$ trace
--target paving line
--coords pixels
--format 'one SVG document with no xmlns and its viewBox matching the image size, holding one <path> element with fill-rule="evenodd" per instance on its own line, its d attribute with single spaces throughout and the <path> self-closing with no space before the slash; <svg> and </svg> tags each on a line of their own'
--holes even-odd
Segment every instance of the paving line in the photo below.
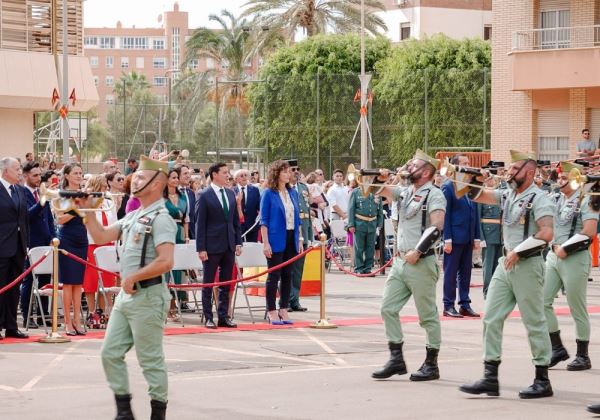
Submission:
<svg viewBox="0 0 600 420">
<path fill-rule="evenodd" d="M 34 377 L 27 383 L 23 387 L 19 389 L 20 392 L 24 392 L 29 391 L 40 381 L 54 369 L 58 364 L 64 360 L 67 355 L 74 352 L 81 342 L 76 341 L 68 348 L 62 353 L 58 355 L 50 362 L 46 366 L 41 372 L 40 374 Z"/>
<path fill-rule="evenodd" d="M 345 360 L 338 356 L 336 352 L 330 347 L 325 343 L 310 333 L 309 333 L 307 329 L 299 329 L 303 334 L 319 346 L 329 354 L 333 356 L 333 358 L 337 364 L 344 365 L 349 365 Z"/>
</svg>

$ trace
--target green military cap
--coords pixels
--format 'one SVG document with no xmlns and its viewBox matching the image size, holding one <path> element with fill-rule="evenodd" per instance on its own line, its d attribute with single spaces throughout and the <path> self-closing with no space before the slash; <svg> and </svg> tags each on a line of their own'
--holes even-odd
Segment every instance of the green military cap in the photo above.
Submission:
<svg viewBox="0 0 600 420">
<path fill-rule="evenodd" d="M 417 159 L 422 160 L 432 165 L 436 170 L 439 166 L 440 162 L 440 160 L 432 158 L 421 150 L 417 149 L 414 156 L 414 159 Z"/>
<path fill-rule="evenodd" d="M 168 163 L 164 161 L 160 161 L 151 159 L 141 154 L 140 158 L 140 162 L 138 170 L 149 170 L 161 172 L 168 174 Z"/>
<path fill-rule="evenodd" d="M 561 161 L 559 164 L 560 169 L 561 173 L 564 173 L 568 174 L 573 169 L 578 169 L 582 174 L 583 172 L 584 166 L 571 162 L 565 161 Z"/>
<path fill-rule="evenodd" d="M 534 152 L 523 152 L 515 150 L 510 150 L 511 160 L 512 164 L 513 163 L 523 160 L 536 160 L 536 157 Z"/>
</svg>

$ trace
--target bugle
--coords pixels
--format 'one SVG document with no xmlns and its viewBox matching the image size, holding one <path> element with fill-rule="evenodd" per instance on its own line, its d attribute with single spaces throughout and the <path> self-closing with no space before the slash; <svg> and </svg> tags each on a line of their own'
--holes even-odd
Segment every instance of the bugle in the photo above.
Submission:
<svg viewBox="0 0 600 420">
<path fill-rule="evenodd" d="M 471 178 L 474 177 L 486 176 L 486 178 L 492 178 L 497 183 L 506 179 L 506 177 L 489 173 L 486 175 L 481 169 L 477 168 L 454 165 L 450 163 L 447 158 L 442 164 L 440 170 L 440 174 L 446 177 L 453 182 L 455 193 L 457 198 L 461 198 L 469 191 L 470 187 L 482 188 L 482 185 L 473 183 Z"/>
<path fill-rule="evenodd" d="M 586 175 L 582 174 L 580 170 L 574 167 L 568 174 L 568 180 L 572 189 L 577 189 L 584 186 L 585 184 L 594 183 L 600 181 L 600 175 L 592 175 L 588 174 Z"/>
<path fill-rule="evenodd" d="M 366 197 L 371 193 L 378 194 L 386 184 L 382 182 L 377 182 L 377 177 L 381 175 L 381 171 L 378 169 L 356 169 L 354 165 L 350 164 L 348 167 L 346 177 L 349 182 L 355 181 L 361 190 L 362 194 Z M 404 178 L 408 178 L 409 174 L 407 171 L 400 172 L 400 176 Z M 372 177 L 372 181 L 367 183 L 364 179 L 366 177 Z M 390 171 L 391 174 L 396 175 L 396 171 Z"/>
<path fill-rule="evenodd" d="M 53 211 L 58 214 L 62 214 L 73 211 L 80 215 L 87 213 L 112 210 L 115 206 L 114 197 L 125 195 L 121 193 L 99 192 L 89 192 L 78 190 L 52 190 L 47 188 L 45 183 L 41 183 L 39 189 L 40 204 L 43 206 L 47 202 L 49 202 Z M 79 208 L 76 202 L 77 199 L 86 199 L 93 196 L 93 207 L 89 208 Z M 101 208 L 102 203 L 107 198 L 110 202 L 109 206 L 105 208 Z"/>
</svg>

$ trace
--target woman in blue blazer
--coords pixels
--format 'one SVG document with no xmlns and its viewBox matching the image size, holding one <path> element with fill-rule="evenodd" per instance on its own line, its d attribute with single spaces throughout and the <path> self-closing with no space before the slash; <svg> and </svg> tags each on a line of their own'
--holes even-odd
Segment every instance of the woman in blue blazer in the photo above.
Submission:
<svg viewBox="0 0 600 420">
<path fill-rule="evenodd" d="M 297 191 L 290 186 L 289 181 L 291 175 L 289 169 L 289 162 L 279 159 L 271 164 L 267 179 L 268 187 L 262 195 L 260 209 L 261 231 L 265 256 L 266 256 L 269 268 L 276 266 L 302 252 L 302 245 L 304 238 L 300 237 L 300 221 Z M 284 267 L 269 273 L 266 284 L 266 302 L 269 322 L 274 325 L 292 324 L 288 316 L 288 309 L 290 296 L 292 268 L 294 264 L 290 264 Z M 276 297 L 278 286 L 280 293 L 280 308 L 277 312 L 276 303 Z"/>
</svg>

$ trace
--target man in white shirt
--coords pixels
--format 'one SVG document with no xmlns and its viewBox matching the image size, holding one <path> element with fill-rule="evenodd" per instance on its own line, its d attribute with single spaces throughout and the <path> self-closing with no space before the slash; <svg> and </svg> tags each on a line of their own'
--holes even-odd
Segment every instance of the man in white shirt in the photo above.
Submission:
<svg viewBox="0 0 600 420">
<path fill-rule="evenodd" d="M 344 184 L 344 174 L 341 169 L 334 170 L 333 178 L 334 184 L 330 189 L 327 196 L 331 210 L 331 220 L 342 220 L 347 219 L 347 216 L 349 200 L 350 195 L 349 190 Z"/>
</svg>

